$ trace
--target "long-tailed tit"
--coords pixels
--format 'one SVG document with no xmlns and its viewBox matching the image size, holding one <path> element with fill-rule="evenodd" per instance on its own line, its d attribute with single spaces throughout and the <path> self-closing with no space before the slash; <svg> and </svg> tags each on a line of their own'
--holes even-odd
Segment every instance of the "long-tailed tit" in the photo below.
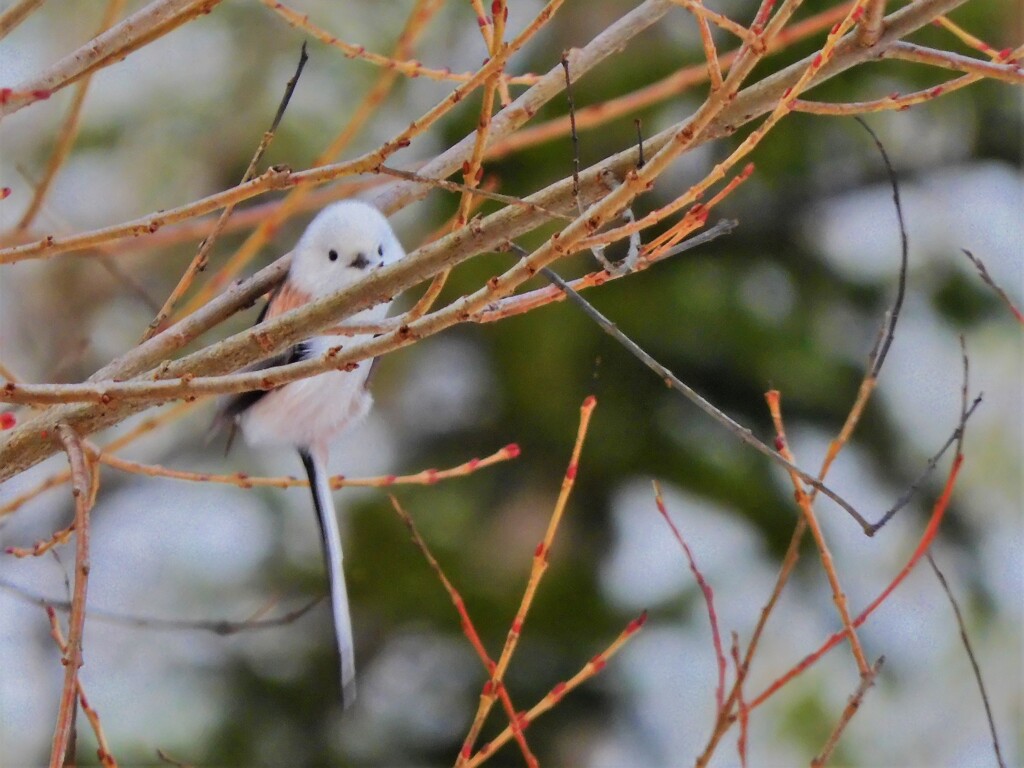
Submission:
<svg viewBox="0 0 1024 768">
<path fill-rule="evenodd" d="M 267 391 L 245 392 L 231 398 L 221 408 L 221 421 L 238 424 L 250 445 L 290 445 L 296 447 L 309 478 L 314 505 L 320 525 L 340 664 L 342 704 L 348 708 L 356 694 L 352 627 L 344 575 L 341 540 L 327 472 L 329 445 L 340 433 L 366 415 L 373 402 L 366 384 L 374 361 L 364 360 L 351 370 L 326 372 Z M 287 277 L 270 298 L 257 323 L 350 286 L 375 269 L 403 258 L 405 252 L 385 217 L 374 206 L 354 201 L 343 201 L 328 206 L 315 217 L 297 243 Z M 324 355 L 329 349 L 366 340 L 369 336 L 316 335 L 257 365 L 261 369 Z M 371 324 L 384 320 L 390 301 L 352 315 L 348 323 Z"/>
</svg>

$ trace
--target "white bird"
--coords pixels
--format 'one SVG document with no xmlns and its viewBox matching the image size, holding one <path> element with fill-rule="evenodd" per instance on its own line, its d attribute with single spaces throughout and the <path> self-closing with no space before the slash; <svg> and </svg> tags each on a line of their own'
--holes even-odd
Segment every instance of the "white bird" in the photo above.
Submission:
<svg viewBox="0 0 1024 768">
<path fill-rule="evenodd" d="M 233 397 L 221 407 L 220 421 L 238 424 L 250 445 L 294 445 L 307 472 L 320 525 L 340 666 L 342 705 L 347 709 L 356 696 L 354 649 L 340 534 L 327 471 L 330 442 L 368 413 L 373 400 L 366 386 L 374 361 L 365 359 L 350 371 L 331 371 L 289 383 L 273 390 L 246 392 Z M 295 246 L 287 277 L 273 293 L 256 323 L 350 287 L 372 271 L 402 258 L 406 254 L 386 218 L 375 207 L 358 201 L 342 201 L 326 207 L 314 218 Z M 256 366 L 266 368 L 321 356 L 330 349 L 359 343 L 371 336 L 317 335 Z M 352 315 L 347 322 L 358 324 L 376 324 L 385 318 L 391 302 L 385 302 Z"/>
</svg>

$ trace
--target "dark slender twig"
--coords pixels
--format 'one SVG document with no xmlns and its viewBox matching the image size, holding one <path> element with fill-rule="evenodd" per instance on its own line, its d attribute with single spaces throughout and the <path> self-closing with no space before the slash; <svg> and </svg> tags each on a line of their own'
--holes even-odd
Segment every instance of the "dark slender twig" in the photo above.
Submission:
<svg viewBox="0 0 1024 768">
<path fill-rule="evenodd" d="M 156 753 L 157 757 L 163 762 L 176 768 L 195 768 L 192 764 L 178 760 L 172 757 L 164 750 L 157 748 Z"/>
<path fill-rule="evenodd" d="M 994 290 L 1001 299 L 1009 308 L 1019 322 L 1024 323 L 1024 314 L 1017 308 L 1009 297 L 1001 287 L 992 278 L 985 265 L 980 258 L 974 256 L 972 252 L 966 249 L 961 249 L 977 270 L 981 278 L 988 286 Z"/>
<path fill-rule="evenodd" d="M 698 234 L 692 236 L 682 241 L 658 256 L 659 261 L 705 244 L 723 235 L 729 234 L 738 227 L 738 220 L 732 219 L 724 219 L 719 221 L 712 227 Z"/>
<path fill-rule="evenodd" d="M 989 698 L 983 680 L 978 662 L 974 653 L 960 608 L 944 575 L 933 558 L 932 554 L 928 551 L 927 559 L 953 608 L 963 644 L 971 664 L 983 703 L 992 739 L 995 755 L 1000 768 L 1005 768 L 1005 763 L 1003 758 Z M 964 336 L 960 334 L 960 341 L 963 369 L 963 381 L 961 391 L 961 423 L 965 422 L 969 412 L 967 407 L 969 380 L 969 360 Z M 957 453 L 962 454 L 963 430 L 961 427 L 957 440 Z"/>
<path fill-rule="evenodd" d="M 939 461 L 950 447 L 961 440 L 967 421 L 982 402 L 983 397 L 980 393 L 972 403 L 956 428 L 938 452 L 929 458 L 923 471 L 891 508 L 886 511 L 878 521 L 872 525 L 873 533 L 883 527 L 895 514 L 908 505 L 921 488 L 926 480 L 935 469 Z"/>
<path fill-rule="evenodd" d="M 199 249 L 174 288 L 149 325 L 142 341 L 146 341 L 158 332 L 197 275 L 205 270 L 213 246 L 234 210 L 235 204 L 225 206 L 209 235 L 201 243 Z M 274 137 L 294 91 L 308 58 L 305 41 L 303 43 L 296 71 L 288 82 L 269 130 L 265 132 L 239 184 L 244 184 L 254 177 L 258 165 Z"/>
<path fill-rule="evenodd" d="M 268 133 L 275 133 L 289 104 L 299 79 L 308 60 L 307 45 L 306 41 L 303 41 L 300 53 L 300 58 L 296 70 L 291 79 L 287 82 L 285 90 L 276 112 Z M 254 160 L 258 163 L 266 149 L 265 146 L 260 149 L 259 155 Z"/>
<path fill-rule="evenodd" d="M 561 62 L 565 77 L 565 91 L 569 114 L 573 162 L 572 185 L 572 195 L 579 213 L 583 214 L 585 207 L 580 197 L 580 143 L 576 125 L 575 105 L 569 66 L 568 51 L 563 51 Z M 629 249 L 625 258 L 617 264 L 612 263 L 605 255 L 605 246 L 595 246 L 590 249 L 595 258 L 605 271 L 612 275 L 622 275 L 632 270 L 639 258 L 641 243 L 639 231 L 629 235 Z M 630 222 L 635 221 L 631 209 L 627 206 L 622 212 L 622 218 Z"/>
<path fill-rule="evenodd" d="M 539 271 L 550 281 L 556 285 L 608 334 L 616 340 L 662 379 L 666 385 L 678 391 L 740 440 L 787 469 L 795 473 L 806 483 L 831 499 L 846 511 L 861 527 L 867 535 L 873 535 L 872 526 L 852 505 L 813 476 L 788 461 L 777 452 L 755 437 L 752 432 L 735 421 L 679 379 L 621 331 L 551 269 L 546 267 Z"/>
<path fill-rule="evenodd" d="M 850 721 L 859 709 L 861 703 L 868 690 L 872 687 L 885 661 L 885 656 L 880 656 L 868 673 L 863 676 L 857 689 L 850 698 L 846 707 L 822 750 L 810 763 L 812 768 L 820 768 L 827 763 L 839 739 Z"/>
<path fill-rule="evenodd" d="M 895 514 L 911 500 L 929 474 L 933 471 L 939 460 L 948 448 L 955 443 L 957 447 L 956 453 L 960 456 L 963 452 L 963 438 L 967 421 L 971 415 L 982 401 L 982 394 L 978 395 L 968 408 L 969 372 L 969 360 L 964 336 L 961 334 L 959 338 L 962 360 L 961 412 L 958 426 L 944 445 L 928 462 L 924 471 L 892 508 L 886 512 L 880 520 L 873 526 L 876 531 L 886 524 Z"/>
<path fill-rule="evenodd" d="M 565 74 L 566 92 L 566 97 L 569 109 L 570 129 L 573 151 L 573 179 L 572 194 L 580 212 L 583 213 L 583 207 L 579 197 L 580 184 L 579 179 L 580 164 L 579 149 L 579 137 L 576 129 L 575 108 L 569 67 L 568 50 L 562 53 L 561 62 Z"/>
<path fill-rule="evenodd" d="M 146 289 L 125 270 L 120 266 L 119 261 L 104 252 L 97 257 L 98 262 L 111 276 L 126 287 L 149 309 L 155 313 L 159 311 L 161 304 L 149 294 Z"/>
<path fill-rule="evenodd" d="M 637 118 L 633 120 L 636 128 L 638 152 L 637 169 L 644 168 L 645 162 L 643 142 L 642 123 L 641 119 Z"/>
<path fill-rule="evenodd" d="M 297 609 L 271 619 L 237 621 L 225 620 L 180 620 L 131 615 L 93 607 L 89 608 L 86 615 L 92 621 L 96 621 L 158 631 L 204 631 L 223 636 L 244 632 L 256 631 L 290 624 L 300 618 L 321 602 L 325 598 L 321 596 L 314 599 Z M 31 592 L 16 584 L 0 579 L 0 588 L 26 603 L 45 608 L 49 606 L 60 612 L 68 612 L 72 606 L 69 600 L 53 600 Z"/>
<path fill-rule="evenodd" d="M 989 699 L 978 662 L 975 655 L 968 635 L 967 628 L 958 603 L 943 573 L 935 561 L 933 555 L 929 552 L 926 556 L 929 563 L 940 583 L 953 609 L 959 629 L 962 642 L 972 667 L 985 710 L 994 750 L 998 765 L 1002 768 L 1006 768 L 1006 764 L 1002 755 L 1000 744 Z"/>
<path fill-rule="evenodd" d="M 909 243 L 902 208 L 897 175 L 885 148 L 876 134 L 862 117 L 855 116 L 855 120 L 868 132 L 882 157 L 892 189 L 893 200 L 898 221 L 901 243 L 901 263 L 897 291 L 893 306 L 889 313 L 889 319 L 886 334 L 877 355 L 875 356 L 871 372 L 872 377 L 877 378 L 894 338 L 895 328 L 905 299 L 909 258 Z"/>
</svg>

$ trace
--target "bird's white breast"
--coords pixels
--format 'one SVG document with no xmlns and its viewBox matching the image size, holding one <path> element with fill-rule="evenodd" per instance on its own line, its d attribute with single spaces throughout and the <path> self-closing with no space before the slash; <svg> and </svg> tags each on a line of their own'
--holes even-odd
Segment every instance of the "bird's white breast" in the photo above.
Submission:
<svg viewBox="0 0 1024 768">
<path fill-rule="evenodd" d="M 364 360 L 352 371 L 331 371 L 291 383 L 269 392 L 244 412 L 238 421 L 248 443 L 255 445 L 289 445 L 300 447 L 327 446 L 345 430 L 366 416 L 374 401 L 365 386 L 373 360 Z M 350 347 L 373 337 L 369 336 L 344 336 L 332 335 L 313 337 L 305 342 L 311 357 L 319 357 L 332 347 Z M 378 323 L 386 313 L 387 306 L 381 305 L 352 316 L 351 323 Z"/>
</svg>

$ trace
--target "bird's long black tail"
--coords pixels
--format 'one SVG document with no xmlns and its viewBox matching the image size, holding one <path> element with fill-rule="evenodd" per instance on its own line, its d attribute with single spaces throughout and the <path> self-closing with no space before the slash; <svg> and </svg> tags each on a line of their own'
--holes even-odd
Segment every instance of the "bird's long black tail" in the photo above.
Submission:
<svg viewBox="0 0 1024 768">
<path fill-rule="evenodd" d="M 342 543 L 326 467 L 326 457 L 318 455 L 316 450 L 300 450 L 299 454 L 308 476 L 315 508 L 320 526 L 325 565 L 328 575 L 332 609 L 340 666 L 342 704 L 345 709 L 352 704 L 356 696 L 354 648 L 351 619 L 343 566 Z"/>
</svg>

